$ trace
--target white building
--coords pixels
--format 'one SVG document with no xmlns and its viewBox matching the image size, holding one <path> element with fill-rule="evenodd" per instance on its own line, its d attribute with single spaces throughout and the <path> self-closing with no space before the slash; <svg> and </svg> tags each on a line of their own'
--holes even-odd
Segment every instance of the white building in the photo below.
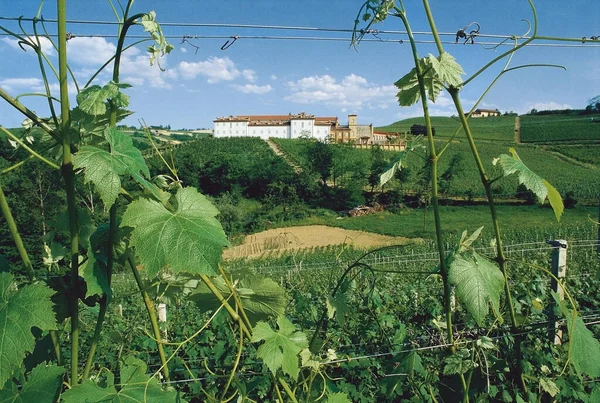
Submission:
<svg viewBox="0 0 600 403">
<path fill-rule="evenodd" d="M 329 138 L 331 134 L 331 130 L 339 126 L 337 117 L 317 117 L 302 112 L 296 115 L 292 114 L 286 115 L 249 115 L 222 117 L 215 119 L 213 133 L 214 137 L 237 137 L 241 136 L 256 137 L 263 139 L 267 139 L 272 137 L 292 139 L 302 137 L 313 137 L 323 139 Z"/>
</svg>

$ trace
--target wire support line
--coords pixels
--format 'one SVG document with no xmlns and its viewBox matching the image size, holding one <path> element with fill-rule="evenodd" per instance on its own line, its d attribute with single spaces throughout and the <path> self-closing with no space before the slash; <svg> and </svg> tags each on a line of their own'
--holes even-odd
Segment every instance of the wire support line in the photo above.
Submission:
<svg viewBox="0 0 600 403">
<path fill-rule="evenodd" d="M 323 27 L 297 26 L 252 24 L 224 23 L 204 23 L 172 22 L 167 21 L 159 23 L 163 27 L 207 28 L 255 29 L 297 31 L 326 32 L 353 33 L 358 31 L 362 34 L 372 34 L 376 35 L 380 34 L 399 35 L 407 36 L 408 32 L 404 30 L 397 30 L 371 29 L 366 31 L 347 28 Z M 487 34 L 477 32 L 477 38 L 485 38 L 519 40 L 526 40 L 531 39 L 531 36 L 523 36 L 512 34 Z M 117 26 L 123 23 L 115 21 L 68 19 L 65 23 L 70 24 L 95 25 L 113 25 Z M 0 17 L 0 20 L 17 22 L 20 21 L 54 23 L 58 23 L 57 19 L 33 18 L 21 17 Z M 593 43 L 600 42 L 598 39 L 594 39 L 565 37 L 559 39 L 566 40 L 588 42 Z M 429 31 L 412 31 L 413 35 L 433 36 L 433 32 Z M 439 32 L 438 36 L 445 36 L 456 37 L 456 32 Z M 540 36 L 538 40 L 556 41 L 559 37 L 552 37 Z"/>
<path fill-rule="evenodd" d="M 418 347 L 407 349 L 402 349 L 394 351 L 390 351 L 364 355 L 346 357 L 321 363 L 322 366 L 334 365 L 359 360 L 375 359 L 413 352 L 424 351 L 430 351 L 453 346 L 461 346 L 472 343 L 475 340 L 458 341 L 453 344 L 445 343 L 429 346 Z M 230 375 L 227 374 L 223 375 L 212 375 L 195 378 L 190 378 L 179 380 L 174 380 L 167 382 L 163 382 L 163 384 L 173 384 L 197 382 L 207 380 L 227 377 Z M 491 339 L 495 340 L 511 336 L 521 336 L 541 331 L 548 331 L 551 327 L 542 327 L 528 331 L 506 334 L 490 337 Z M 237 372 L 235 376 L 246 376 L 267 375 L 268 371 L 260 372 L 256 372 Z M 587 326 L 600 324 L 600 320 L 598 321 L 584 322 Z M 190 368 L 193 369 L 204 369 L 202 368 Z M 561 326 L 565 325 L 564 321 Z"/>
<path fill-rule="evenodd" d="M 259 40 L 279 40 L 302 41 L 316 41 L 347 42 L 352 44 L 352 38 L 343 37 L 296 36 L 255 35 L 235 35 L 239 41 L 240 39 Z M 232 36 L 220 35 L 176 35 L 168 34 L 164 38 L 171 40 L 191 39 L 198 40 L 225 40 L 232 39 Z M 590 44 L 586 45 L 582 44 L 552 43 L 528 43 L 525 47 L 543 47 L 566 48 L 600 48 L 600 44 Z M 401 39 L 365 38 L 360 42 L 371 42 L 389 44 L 402 44 L 405 40 Z M 82 37 L 91 38 L 117 39 L 119 35 L 103 34 L 82 34 L 72 33 L 72 38 Z M 505 46 L 514 47 L 514 44 L 503 42 L 478 42 L 477 45 L 494 47 Z M 149 36 L 141 35 L 128 35 L 127 39 L 151 39 Z M 418 44 L 435 44 L 435 40 L 414 40 Z M 463 46 L 462 44 L 451 41 L 441 41 L 445 45 Z M 12 35 L 4 33 L 0 33 L 0 37 L 12 37 Z M 51 34 L 49 35 L 37 35 L 41 37 L 57 37 L 57 35 Z M 33 36 L 31 33 L 26 36 Z"/>
</svg>

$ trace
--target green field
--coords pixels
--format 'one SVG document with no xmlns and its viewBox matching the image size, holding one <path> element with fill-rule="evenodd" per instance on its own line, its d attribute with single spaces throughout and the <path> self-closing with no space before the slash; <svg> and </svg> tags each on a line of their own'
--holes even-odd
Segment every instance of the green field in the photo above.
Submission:
<svg viewBox="0 0 600 403">
<path fill-rule="evenodd" d="M 574 142 L 578 141 L 593 142 L 600 142 L 600 115 L 560 114 L 562 115 L 527 115 L 521 116 L 521 136 L 522 142 L 533 143 Z"/>
<path fill-rule="evenodd" d="M 549 148 L 547 149 L 553 151 L 583 163 L 592 164 L 598 166 L 600 169 L 600 145 L 567 145 L 547 147 Z"/>
</svg>

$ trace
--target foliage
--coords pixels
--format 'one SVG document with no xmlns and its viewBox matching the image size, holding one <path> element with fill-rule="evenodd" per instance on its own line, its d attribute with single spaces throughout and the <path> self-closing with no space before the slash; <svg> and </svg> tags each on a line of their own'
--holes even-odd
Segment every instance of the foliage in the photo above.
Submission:
<svg viewBox="0 0 600 403">
<path fill-rule="evenodd" d="M 600 124 L 596 123 L 592 120 L 600 119 L 600 115 L 597 114 L 585 115 L 559 114 L 557 115 L 527 115 L 521 117 L 521 137 L 523 142 L 528 143 L 545 143 L 568 142 L 597 141 L 600 137 Z"/>
<path fill-rule="evenodd" d="M 301 350 L 308 347 L 307 339 L 305 334 L 296 330 L 296 327 L 287 319 L 281 316 L 277 318 L 278 331 L 274 331 L 266 322 L 259 322 L 254 328 L 252 340 L 254 342 L 265 341 L 259 347 L 257 351 L 257 356 L 263 360 L 274 376 L 280 367 L 284 373 L 289 375 L 296 380 L 299 373 L 299 354 Z"/>
<path fill-rule="evenodd" d="M 193 188 L 180 188 L 175 196 L 174 201 L 176 207 L 171 211 L 159 202 L 145 199 L 136 200 L 129 205 L 123 217 L 121 226 L 133 227 L 130 242 L 149 276 L 154 276 L 163 270 L 174 273 L 190 273 L 214 275 L 217 271 L 217 267 L 223 247 L 230 245 L 220 224 L 215 218 L 218 212 L 207 199 Z"/>
<path fill-rule="evenodd" d="M 56 326 L 52 304 L 50 297 L 54 291 L 41 284 L 32 284 L 17 290 L 13 275 L 9 273 L 0 273 L 0 326 L 3 330 L 0 334 L 0 385 L 4 385 L 6 381 L 16 369 L 20 368 L 27 353 L 31 353 L 35 346 L 35 339 L 31 328 L 36 327 L 42 330 L 55 330 Z"/>
<path fill-rule="evenodd" d="M 5 403 L 26 403 L 35 401 L 41 403 L 51 403 L 55 402 L 58 396 L 62 382 L 62 377 L 65 371 L 64 368 L 56 366 L 47 366 L 44 364 L 40 364 L 31 370 L 31 372 L 24 383 L 18 386 L 13 384 L 0 390 L 0 402 Z"/>
<path fill-rule="evenodd" d="M 61 397 L 65 403 L 78 403 L 83 401 L 93 403 L 98 402 L 113 402 L 113 403 L 134 401 L 135 402 L 156 402 L 156 403 L 168 401 L 174 402 L 178 398 L 178 394 L 175 390 L 167 391 L 163 390 L 158 380 L 155 376 L 149 377 L 147 374 L 147 366 L 143 361 L 131 356 L 124 358 L 121 367 L 119 379 L 121 384 L 117 388 L 114 375 L 108 370 L 105 379 L 98 383 L 91 380 L 87 380 L 63 393 Z"/>
</svg>

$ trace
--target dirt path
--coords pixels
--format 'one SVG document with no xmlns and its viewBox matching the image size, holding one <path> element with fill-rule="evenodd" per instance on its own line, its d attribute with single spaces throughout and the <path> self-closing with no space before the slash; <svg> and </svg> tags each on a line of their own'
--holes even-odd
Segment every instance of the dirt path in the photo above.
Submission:
<svg viewBox="0 0 600 403">
<path fill-rule="evenodd" d="M 265 140 L 269 146 L 277 156 L 279 156 L 284 159 L 285 162 L 292 167 L 297 174 L 301 173 L 302 172 L 302 168 L 294 163 L 287 155 L 287 154 L 278 147 L 278 145 L 269 139 Z"/>
<path fill-rule="evenodd" d="M 225 259 L 245 257 L 256 257 L 266 252 L 273 251 L 287 251 L 322 246 L 348 244 L 356 247 L 365 249 L 388 245 L 403 244 L 414 241 L 409 238 L 388 236 L 361 231 L 349 230 L 321 225 L 313 225 L 311 226 L 302 226 L 273 229 L 247 236 L 242 244 L 225 250 L 223 255 Z"/>
</svg>

